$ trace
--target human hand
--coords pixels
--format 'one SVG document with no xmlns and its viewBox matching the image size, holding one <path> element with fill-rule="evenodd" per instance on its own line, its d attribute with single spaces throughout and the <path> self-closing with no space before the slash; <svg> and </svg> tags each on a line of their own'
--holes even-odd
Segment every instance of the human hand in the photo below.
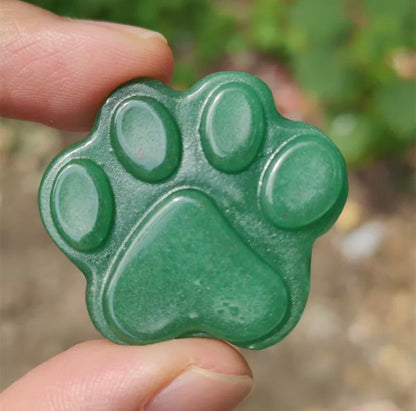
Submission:
<svg viewBox="0 0 416 411">
<path fill-rule="evenodd" d="M 169 82 L 173 68 L 172 54 L 165 40 L 158 34 L 142 29 L 114 24 L 65 19 L 31 5 L 11 0 L 3 0 L 0 5 L 0 26 L 1 40 L 0 61 L 1 95 L 0 108 L 3 116 L 40 122 L 58 128 L 70 130 L 86 130 L 91 127 L 99 107 L 114 88 L 128 80 L 138 77 L 150 77 Z M 80 344 L 60 354 L 31 371 L 4 391 L 0 399 L 0 409 L 11 410 L 89 410 L 206 411 L 232 410 L 252 389 L 251 373 L 243 357 L 228 344 L 214 340 L 195 338 L 169 341 L 142 347 L 116 345 L 108 341 L 92 341 Z"/>
</svg>

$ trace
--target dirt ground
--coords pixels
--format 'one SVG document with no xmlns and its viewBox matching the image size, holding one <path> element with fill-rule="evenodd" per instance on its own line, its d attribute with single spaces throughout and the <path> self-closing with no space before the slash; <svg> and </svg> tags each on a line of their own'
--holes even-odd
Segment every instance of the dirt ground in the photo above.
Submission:
<svg viewBox="0 0 416 411">
<path fill-rule="evenodd" d="M 306 311 L 298 326 L 285 340 L 271 348 L 258 352 L 243 351 L 254 372 L 257 387 L 251 397 L 237 411 L 298 411 L 351 410 L 362 404 L 384 402 L 387 407 L 378 409 L 411 411 L 415 409 L 414 389 L 415 385 L 415 240 L 414 203 L 409 189 L 412 185 L 408 171 L 392 163 L 374 165 L 350 175 L 351 193 L 345 210 L 336 227 L 316 242 L 312 262 L 312 287 Z M 61 133 L 30 123 L 3 121 L 1 125 L 1 340 L 1 388 L 5 387 L 37 364 L 76 343 L 99 336 L 90 322 L 85 305 L 83 276 L 56 247 L 46 234 L 37 211 L 37 190 L 44 167 L 59 150 L 80 137 Z"/>
</svg>

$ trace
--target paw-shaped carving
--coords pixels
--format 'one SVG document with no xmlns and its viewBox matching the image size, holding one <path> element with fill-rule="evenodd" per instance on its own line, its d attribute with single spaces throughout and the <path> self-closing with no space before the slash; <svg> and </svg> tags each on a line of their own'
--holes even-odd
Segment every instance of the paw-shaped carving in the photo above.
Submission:
<svg viewBox="0 0 416 411">
<path fill-rule="evenodd" d="M 90 136 L 60 154 L 45 173 L 39 196 L 42 219 L 53 240 L 83 272 L 87 279 L 87 302 L 90 314 L 97 328 L 108 338 L 119 343 L 144 344 L 184 336 L 209 336 L 227 340 L 242 347 L 258 349 L 274 344 L 285 336 L 299 320 L 308 296 L 310 260 L 313 241 L 333 224 L 343 207 L 347 194 L 346 172 L 342 157 L 326 136 L 312 126 L 287 120 L 276 111 L 270 91 L 264 83 L 249 74 L 230 72 L 209 76 L 184 93 L 175 91 L 154 80 L 135 80 L 116 90 L 105 102 Z"/>
</svg>

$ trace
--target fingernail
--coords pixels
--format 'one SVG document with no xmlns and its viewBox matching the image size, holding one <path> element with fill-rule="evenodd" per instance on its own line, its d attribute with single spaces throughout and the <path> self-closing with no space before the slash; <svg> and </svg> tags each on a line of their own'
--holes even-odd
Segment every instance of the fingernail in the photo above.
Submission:
<svg viewBox="0 0 416 411">
<path fill-rule="evenodd" d="M 125 32 L 128 32 L 137 35 L 142 39 L 157 39 L 162 40 L 167 43 L 166 39 L 161 33 L 154 31 L 138 27 L 120 24 L 112 23 L 108 23 L 111 25 L 115 28 Z"/>
<path fill-rule="evenodd" d="M 245 398 L 250 394 L 253 386 L 253 381 L 251 377 L 247 375 L 225 375 L 202 369 L 196 366 L 192 366 L 173 380 L 170 384 L 155 396 L 145 410 L 148 411 L 181 411 L 185 410 L 190 411 L 229 411 L 233 409 Z"/>
<path fill-rule="evenodd" d="M 134 26 L 115 23 L 110 22 L 90 20 L 86 20 L 70 19 L 70 20 L 79 22 L 84 23 L 96 25 L 129 33 L 137 36 L 142 39 L 158 39 L 163 41 L 167 43 L 166 39 L 161 33 L 143 28 Z"/>
</svg>

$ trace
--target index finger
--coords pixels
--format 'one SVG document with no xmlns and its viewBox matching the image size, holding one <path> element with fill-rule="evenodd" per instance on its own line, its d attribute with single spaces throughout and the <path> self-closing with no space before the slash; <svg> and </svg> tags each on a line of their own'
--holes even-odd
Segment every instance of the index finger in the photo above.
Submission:
<svg viewBox="0 0 416 411">
<path fill-rule="evenodd" d="M 0 5 L 0 63 L 1 93 L 0 108 L 2 116 L 39 122 L 57 128 L 75 131 L 81 131 L 91 128 L 98 109 L 110 92 L 124 82 L 137 77 L 150 77 L 169 82 L 173 71 L 173 59 L 171 51 L 165 39 L 158 33 L 135 27 L 108 23 L 66 19 L 34 6 L 18 1 L 3 0 Z"/>
</svg>

